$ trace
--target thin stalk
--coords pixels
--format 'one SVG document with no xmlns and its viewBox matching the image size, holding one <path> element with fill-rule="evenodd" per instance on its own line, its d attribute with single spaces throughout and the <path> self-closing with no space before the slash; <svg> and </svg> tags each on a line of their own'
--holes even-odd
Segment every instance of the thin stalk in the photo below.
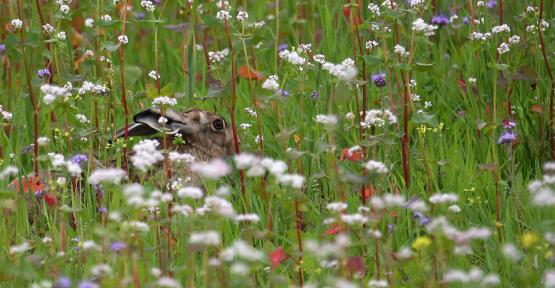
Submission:
<svg viewBox="0 0 555 288">
<path fill-rule="evenodd" d="M 33 125 L 34 139 L 33 156 L 33 160 L 34 172 L 35 176 L 39 176 L 38 148 L 38 120 L 39 108 L 37 104 L 37 100 L 35 95 L 33 89 L 29 68 L 29 65 L 25 55 L 26 51 L 24 41 L 25 37 L 24 33 L 25 27 L 21 27 L 20 32 L 20 43 L 22 51 L 22 56 L 24 64 L 26 80 L 28 85 L 29 93 L 31 101 L 33 112 Z M 17 13 L 19 19 L 23 19 L 21 11 L 21 0 L 17 0 Z"/>
<path fill-rule="evenodd" d="M 542 32 L 540 25 L 541 25 L 543 19 L 544 5 L 544 0 L 540 0 L 540 10 L 537 28 L 539 37 L 542 54 L 546 69 L 551 82 L 549 102 L 549 132 L 550 154 L 551 160 L 555 160 L 555 142 L 554 119 L 554 109 L 555 87 L 555 82 L 553 74 L 547 58 L 546 50 Z"/>
<path fill-rule="evenodd" d="M 125 140 L 127 143 L 128 139 L 129 113 L 128 109 L 126 96 L 125 77 L 124 69 L 125 61 L 125 44 L 122 44 L 119 50 L 120 62 L 121 91 L 121 98 L 124 111 L 124 118 L 125 120 L 124 133 Z M 126 29 L 127 3 L 128 4 L 127 0 L 124 1 L 124 6 L 122 18 L 122 26 L 121 35 L 125 35 Z M 123 148 L 122 162 L 122 166 L 124 170 L 128 170 L 127 155 L 128 151 L 127 150 L 127 144 Z"/>
<path fill-rule="evenodd" d="M 226 18 L 225 23 L 226 34 L 228 42 L 230 53 L 229 53 L 231 61 L 232 75 L 232 94 L 231 105 L 227 107 L 230 114 L 234 144 L 234 150 L 236 154 L 240 154 L 240 149 L 238 136 L 236 124 L 236 118 L 235 111 L 236 113 L 237 88 L 236 77 L 237 73 L 234 58 L 234 52 L 230 34 L 230 25 L 228 20 Z M 241 183 L 241 189 L 244 202 L 247 207 L 244 208 L 248 211 L 248 205 L 246 198 L 245 176 L 243 170 L 239 170 Z M 222 6 L 224 6 L 224 1 L 222 0 Z"/>
</svg>

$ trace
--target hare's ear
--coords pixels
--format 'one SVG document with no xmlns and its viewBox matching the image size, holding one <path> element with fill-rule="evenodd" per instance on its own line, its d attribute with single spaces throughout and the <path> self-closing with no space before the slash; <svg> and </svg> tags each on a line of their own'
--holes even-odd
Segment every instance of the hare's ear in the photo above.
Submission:
<svg viewBox="0 0 555 288">
<path fill-rule="evenodd" d="M 133 119 L 134 123 L 128 126 L 128 136 L 147 136 L 162 132 L 168 134 L 175 134 L 181 129 L 187 128 L 182 121 L 183 120 L 179 113 L 172 110 L 167 110 L 164 115 L 167 121 L 164 126 L 159 122 L 161 115 L 160 110 L 154 108 L 150 108 L 134 115 Z M 125 137 L 125 128 L 120 128 L 116 133 L 116 138 Z"/>
<path fill-rule="evenodd" d="M 130 124 L 128 127 L 128 136 L 147 136 L 155 134 L 158 132 L 163 130 L 162 126 L 158 122 L 160 115 L 159 111 L 152 109 L 148 109 L 138 113 L 134 115 L 133 120 L 135 123 Z M 116 133 L 116 138 L 120 138 L 125 136 L 125 127 L 119 129 Z"/>
</svg>

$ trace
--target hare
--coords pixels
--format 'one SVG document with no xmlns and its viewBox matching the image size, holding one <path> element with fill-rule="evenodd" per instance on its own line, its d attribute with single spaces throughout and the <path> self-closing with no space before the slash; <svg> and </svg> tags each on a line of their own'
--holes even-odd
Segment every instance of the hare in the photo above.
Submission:
<svg viewBox="0 0 555 288">
<path fill-rule="evenodd" d="M 210 112 L 193 108 L 180 112 L 169 110 L 162 114 L 159 108 L 151 108 L 140 112 L 133 117 L 134 123 L 128 126 L 128 136 L 150 136 L 160 132 L 171 135 L 170 139 L 173 139 L 176 134 L 181 134 L 185 143 L 176 146 L 171 143 L 170 150 L 175 150 L 181 153 L 188 153 L 194 156 L 197 161 L 207 161 L 214 158 L 226 157 L 233 154 L 233 136 L 232 129 L 222 117 Z M 125 128 L 121 128 L 116 133 L 116 138 L 121 138 L 125 136 Z M 166 120 L 159 121 L 162 116 Z"/>
</svg>

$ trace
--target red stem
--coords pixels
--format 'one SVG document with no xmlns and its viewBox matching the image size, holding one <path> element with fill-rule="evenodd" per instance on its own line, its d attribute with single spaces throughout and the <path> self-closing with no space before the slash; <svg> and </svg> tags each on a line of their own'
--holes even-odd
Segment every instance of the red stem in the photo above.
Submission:
<svg viewBox="0 0 555 288">
<path fill-rule="evenodd" d="M 124 111 L 125 124 L 124 131 L 125 140 L 127 143 L 128 137 L 129 113 L 127 104 L 126 93 L 125 81 L 124 72 L 125 57 L 124 50 L 124 46 L 127 44 L 122 44 L 119 51 L 120 61 L 121 90 L 121 98 Z M 121 35 L 125 35 L 126 22 L 127 8 L 127 0 L 124 4 L 124 9 L 122 17 L 122 30 Z M 127 155 L 127 148 L 125 145 L 123 149 L 122 162 L 122 166 L 124 170 L 128 170 Z"/>
<path fill-rule="evenodd" d="M 236 154 L 240 154 L 240 149 L 237 129 L 236 124 L 235 112 L 236 108 L 236 100 L 237 96 L 236 89 L 236 69 L 234 59 L 234 54 L 233 47 L 230 35 L 230 30 L 229 23 L 227 19 L 225 19 L 225 26 L 228 43 L 230 51 L 230 55 L 232 72 L 232 100 L 231 107 L 228 108 L 230 114 L 234 144 L 234 150 Z M 241 184 L 241 189 L 243 198 L 245 205 L 247 204 L 245 196 L 246 192 L 244 171 L 239 169 Z M 222 0 L 222 8 L 224 4 L 223 0 Z"/>
<path fill-rule="evenodd" d="M 553 74 L 547 58 L 543 36 L 540 25 L 543 19 L 544 4 L 544 0 L 540 0 L 540 11 L 538 23 L 538 34 L 540 39 L 540 43 L 542 54 L 548 75 L 550 79 L 551 83 L 549 103 L 549 132 L 550 154 L 551 160 L 555 159 L 555 146 L 554 115 L 554 109 L 555 87 L 555 83 Z"/>
<path fill-rule="evenodd" d="M 33 155 L 34 172 L 35 176 L 39 176 L 38 150 L 38 119 L 39 109 L 32 85 L 31 78 L 29 70 L 29 66 L 25 54 L 24 33 L 25 27 L 20 27 L 20 43 L 22 47 L 23 59 L 25 70 L 26 80 L 28 85 L 31 102 L 33 110 L 34 140 Z M 21 0 L 18 0 L 17 5 L 17 13 L 19 19 L 23 19 L 21 12 Z"/>
</svg>

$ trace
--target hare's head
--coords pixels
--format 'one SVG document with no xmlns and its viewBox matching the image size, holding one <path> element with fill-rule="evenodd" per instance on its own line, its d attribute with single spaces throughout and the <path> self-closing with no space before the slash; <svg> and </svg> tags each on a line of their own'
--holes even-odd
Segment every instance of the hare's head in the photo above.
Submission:
<svg viewBox="0 0 555 288">
<path fill-rule="evenodd" d="M 223 118 L 213 113 L 207 111 L 196 109 L 189 109 L 182 112 L 171 110 L 167 110 L 163 113 L 157 108 L 151 108 L 134 115 L 133 119 L 135 123 L 128 126 L 128 136 L 148 136 L 160 133 L 168 134 L 174 137 L 177 133 L 181 134 L 185 143 L 173 148 L 181 152 L 189 153 L 196 157 L 198 161 L 205 161 L 214 158 L 227 156 L 233 154 L 233 136 L 231 128 Z M 125 129 L 123 128 L 116 132 L 116 138 L 125 137 Z"/>
</svg>

